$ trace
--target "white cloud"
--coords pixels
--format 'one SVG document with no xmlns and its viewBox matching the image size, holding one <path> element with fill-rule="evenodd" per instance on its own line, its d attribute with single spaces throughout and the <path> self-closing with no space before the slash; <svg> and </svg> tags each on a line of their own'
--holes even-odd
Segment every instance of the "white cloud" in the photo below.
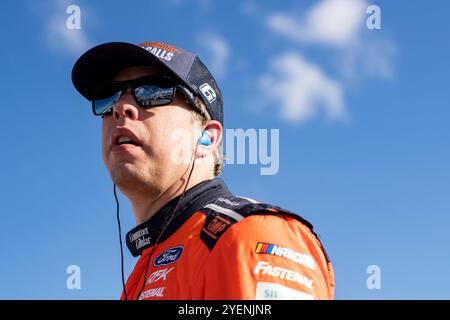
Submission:
<svg viewBox="0 0 450 320">
<path fill-rule="evenodd" d="M 322 104 L 330 120 L 349 115 L 344 106 L 344 96 L 348 86 L 352 84 L 361 83 L 361 76 L 378 76 L 384 79 L 392 78 L 394 71 L 392 60 L 396 52 L 395 44 L 382 36 L 378 31 L 369 31 L 365 25 L 367 4 L 366 0 L 322 0 L 317 2 L 308 10 L 302 14 L 284 13 L 271 13 L 266 20 L 267 27 L 273 32 L 304 48 L 316 48 L 327 47 L 327 65 L 335 67 L 336 74 L 332 77 L 326 75 L 319 65 L 308 62 L 299 55 L 294 53 L 279 53 L 283 58 L 278 61 L 277 68 L 282 71 L 277 76 L 271 75 L 268 80 L 264 75 L 262 96 L 278 100 L 284 119 L 303 121 L 311 117 Z M 269 82 L 279 88 L 276 93 L 270 92 L 267 87 Z"/>
<path fill-rule="evenodd" d="M 360 81 L 361 76 L 366 75 L 379 77 L 383 79 L 389 79 L 393 78 L 394 74 L 393 58 L 397 55 L 397 49 L 393 42 L 385 39 L 375 38 L 365 39 L 355 43 L 351 46 L 342 50 L 336 54 L 336 64 L 339 71 L 346 81 Z"/>
<path fill-rule="evenodd" d="M 48 43 L 51 48 L 56 50 L 67 51 L 71 53 L 78 54 L 86 50 L 89 46 L 89 41 L 87 37 L 82 28 L 80 29 L 68 29 L 66 26 L 66 21 L 60 17 L 55 15 L 49 19 L 48 26 L 47 35 L 47 39 Z"/>
<path fill-rule="evenodd" d="M 201 36 L 201 42 L 204 47 L 209 51 L 209 60 L 210 62 L 208 66 L 212 73 L 216 77 L 223 77 L 226 73 L 228 60 L 230 55 L 230 49 L 228 44 L 225 39 L 217 34 L 209 33 Z"/>
<path fill-rule="evenodd" d="M 389 41 L 385 39 L 373 39 L 372 41 L 368 41 L 361 45 L 362 49 L 362 55 L 364 55 L 363 64 L 363 68 L 368 74 L 373 75 L 380 76 L 384 78 L 392 78 L 394 74 L 394 68 L 392 64 L 393 57 L 397 54 L 397 50 L 393 42 Z"/>
<path fill-rule="evenodd" d="M 333 56 L 338 70 L 345 79 L 354 80 L 363 74 L 385 78 L 390 78 L 394 75 L 392 60 L 396 52 L 396 48 L 392 42 L 382 38 L 377 34 L 378 31 L 368 31 L 365 23 L 367 3 L 365 0 L 321 0 L 301 16 L 290 14 L 272 14 L 267 19 L 267 25 L 270 30 L 296 43 L 307 45 L 326 45 L 337 50 Z"/>
<path fill-rule="evenodd" d="M 310 9 L 303 17 L 298 18 L 285 14 L 274 14 L 268 17 L 267 24 L 271 30 L 287 37 L 292 40 L 304 43 L 318 43 L 340 47 L 348 45 L 357 38 L 358 34 L 364 27 L 366 2 L 362 0 L 323 0 Z"/>
<path fill-rule="evenodd" d="M 318 66 L 307 61 L 297 53 L 291 52 L 283 55 L 271 62 L 271 71 L 260 78 L 260 84 L 263 91 L 272 104 L 281 108 L 282 117 L 286 120 L 293 122 L 302 122 L 317 114 L 320 108 L 323 108 L 327 117 L 333 120 L 341 119 L 345 118 L 346 112 L 344 106 L 343 89 L 341 85 L 337 82 L 325 75 Z"/>
<path fill-rule="evenodd" d="M 45 2 L 39 6 L 34 6 L 30 8 L 45 21 L 44 36 L 45 45 L 51 49 L 51 50 L 78 55 L 90 47 L 90 42 L 85 32 L 85 23 L 88 16 L 86 8 L 82 6 L 79 6 L 80 12 L 80 29 L 69 29 L 67 26 L 67 21 L 74 12 L 67 13 L 67 8 L 73 4 L 67 0 L 57 0 L 59 1 Z"/>
</svg>

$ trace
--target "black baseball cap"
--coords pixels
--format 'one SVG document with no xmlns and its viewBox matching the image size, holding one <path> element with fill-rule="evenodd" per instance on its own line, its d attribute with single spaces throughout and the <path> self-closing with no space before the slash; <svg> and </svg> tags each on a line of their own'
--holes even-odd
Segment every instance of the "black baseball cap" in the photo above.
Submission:
<svg viewBox="0 0 450 320">
<path fill-rule="evenodd" d="M 186 50 L 172 45 L 160 42 L 145 42 L 137 45 L 124 42 L 109 42 L 93 47 L 82 55 L 76 62 L 72 71 L 72 81 L 76 89 L 88 100 L 92 100 L 94 92 L 99 86 L 112 79 L 121 70 L 135 66 L 152 66 L 159 67 L 169 75 L 179 80 L 182 85 L 203 101 L 212 119 L 217 120 L 223 125 L 223 101 L 221 92 L 213 76 L 197 55 Z"/>
</svg>

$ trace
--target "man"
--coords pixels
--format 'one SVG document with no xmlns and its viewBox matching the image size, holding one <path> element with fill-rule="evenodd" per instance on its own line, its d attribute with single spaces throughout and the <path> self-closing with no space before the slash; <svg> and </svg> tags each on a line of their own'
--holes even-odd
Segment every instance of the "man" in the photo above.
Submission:
<svg viewBox="0 0 450 320">
<path fill-rule="evenodd" d="M 103 160 L 113 182 L 131 202 L 137 226 L 126 235 L 127 245 L 133 256 L 140 257 L 123 290 L 122 299 L 333 299 L 334 281 L 332 267 L 310 223 L 299 216 L 279 207 L 232 195 L 222 180 L 217 177 L 222 171 L 221 143 L 223 130 L 223 116 L 222 95 L 215 80 L 198 56 L 183 49 L 159 42 L 146 42 L 138 45 L 115 42 L 100 45 L 89 50 L 79 58 L 72 71 L 72 80 L 77 90 L 92 103 L 94 114 L 102 117 L 102 149 Z"/>
</svg>

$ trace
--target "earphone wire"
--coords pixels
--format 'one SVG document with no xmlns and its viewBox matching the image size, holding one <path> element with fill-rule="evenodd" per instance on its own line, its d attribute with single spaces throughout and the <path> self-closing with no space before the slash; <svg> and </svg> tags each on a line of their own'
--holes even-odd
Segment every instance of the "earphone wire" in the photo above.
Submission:
<svg viewBox="0 0 450 320">
<path fill-rule="evenodd" d="M 168 221 L 165 225 L 162 230 L 159 234 L 154 244 L 147 260 L 147 263 L 145 268 L 143 285 L 142 286 L 136 298 L 137 300 L 141 296 L 142 292 L 145 287 L 147 279 L 147 272 L 154 250 L 158 243 L 162 235 L 168 226 L 172 221 L 179 206 L 184 196 L 190 180 L 195 165 L 196 155 L 198 146 L 197 142 L 193 155 L 192 165 L 187 179 L 187 180 L 186 184 L 182 193 Z"/>
<path fill-rule="evenodd" d="M 124 300 L 127 300 L 127 294 L 125 285 L 124 268 L 124 259 L 123 248 L 122 237 L 121 226 L 119 210 L 119 203 L 116 191 L 116 186 L 114 183 L 114 195 L 116 203 L 116 213 L 118 226 L 119 238 L 120 245 L 121 261 L 121 272 L 122 284 L 124 296 Z"/>
</svg>

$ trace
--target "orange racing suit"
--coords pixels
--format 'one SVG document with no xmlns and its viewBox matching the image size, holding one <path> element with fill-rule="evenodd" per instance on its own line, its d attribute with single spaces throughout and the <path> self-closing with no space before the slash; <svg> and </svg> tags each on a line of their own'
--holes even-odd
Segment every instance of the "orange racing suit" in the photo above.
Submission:
<svg viewBox="0 0 450 320">
<path fill-rule="evenodd" d="M 155 244 L 157 239 L 178 201 L 178 197 L 170 201 L 150 219 L 127 233 L 127 245 L 133 256 L 140 256 L 126 284 L 127 299 L 257 299 L 334 299 L 334 275 L 332 266 L 319 240 L 313 230 L 312 225 L 300 216 L 276 206 L 256 202 L 250 199 L 233 196 L 220 178 L 202 182 L 188 190 L 180 203 L 173 219 Z M 145 269 L 148 263 L 148 269 L 144 280 Z M 145 280 L 145 287 L 141 290 Z"/>
</svg>

